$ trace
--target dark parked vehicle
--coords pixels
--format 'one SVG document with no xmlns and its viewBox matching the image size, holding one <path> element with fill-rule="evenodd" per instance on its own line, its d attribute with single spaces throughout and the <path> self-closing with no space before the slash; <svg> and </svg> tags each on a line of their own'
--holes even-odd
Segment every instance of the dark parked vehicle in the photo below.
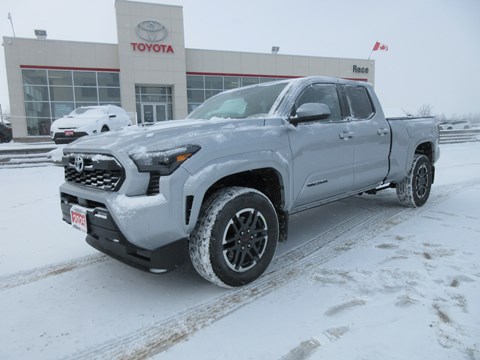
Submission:
<svg viewBox="0 0 480 360">
<path fill-rule="evenodd" d="M 12 140 L 12 128 L 9 123 L 1 122 L 0 123 L 0 143 L 9 142 Z"/>
</svg>

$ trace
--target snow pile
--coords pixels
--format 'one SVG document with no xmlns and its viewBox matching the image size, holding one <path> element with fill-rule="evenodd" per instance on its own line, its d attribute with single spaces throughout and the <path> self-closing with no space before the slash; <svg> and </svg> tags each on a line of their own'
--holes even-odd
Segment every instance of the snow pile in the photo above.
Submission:
<svg viewBox="0 0 480 360">
<path fill-rule="evenodd" d="M 62 146 L 50 151 L 47 155 L 54 163 L 60 163 L 62 162 L 63 152 L 63 147 L 65 146 Z"/>
</svg>

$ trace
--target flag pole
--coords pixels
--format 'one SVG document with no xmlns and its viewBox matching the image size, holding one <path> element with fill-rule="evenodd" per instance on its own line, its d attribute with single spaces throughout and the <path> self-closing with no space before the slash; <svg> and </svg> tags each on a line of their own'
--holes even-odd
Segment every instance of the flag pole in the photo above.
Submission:
<svg viewBox="0 0 480 360">
<path fill-rule="evenodd" d="M 374 50 L 373 49 L 368 57 L 368 60 L 370 60 L 371 55 L 372 55 Z"/>
<path fill-rule="evenodd" d="M 14 28 L 13 21 L 10 11 L 8 14 L 8 18 L 10 21 L 14 37 L 16 37 L 15 31 Z"/>
</svg>

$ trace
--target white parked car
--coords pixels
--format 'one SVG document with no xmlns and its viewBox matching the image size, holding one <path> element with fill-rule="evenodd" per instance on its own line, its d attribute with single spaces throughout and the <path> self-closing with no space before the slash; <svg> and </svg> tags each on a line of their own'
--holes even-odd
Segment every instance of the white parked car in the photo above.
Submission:
<svg viewBox="0 0 480 360">
<path fill-rule="evenodd" d="M 458 121 L 445 122 L 440 124 L 439 125 L 439 129 L 442 130 L 466 130 L 471 129 L 471 125 L 469 121 L 465 120 L 460 120 Z"/>
<path fill-rule="evenodd" d="M 102 106 L 96 106 L 80 107 L 71 112 L 70 114 L 54 121 L 51 126 L 51 136 L 53 141 L 57 144 L 62 144 L 69 143 L 83 136 L 90 135 L 113 130 L 117 130 L 132 124 L 129 116 L 125 110 L 115 105 L 104 105 Z"/>
</svg>

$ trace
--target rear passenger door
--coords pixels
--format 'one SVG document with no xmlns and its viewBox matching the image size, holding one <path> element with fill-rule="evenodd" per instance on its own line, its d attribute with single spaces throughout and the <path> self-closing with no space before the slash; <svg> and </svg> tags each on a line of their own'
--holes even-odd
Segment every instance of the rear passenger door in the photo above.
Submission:
<svg viewBox="0 0 480 360">
<path fill-rule="evenodd" d="M 382 113 L 377 113 L 366 87 L 359 85 L 345 85 L 343 87 L 350 113 L 350 122 L 352 130 L 354 134 L 355 152 L 354 161 L 354 189 L 361 189 L 378 186 L 387 175 L 389 166 L 390 136 L 390 128 Z"/>
</svg>

